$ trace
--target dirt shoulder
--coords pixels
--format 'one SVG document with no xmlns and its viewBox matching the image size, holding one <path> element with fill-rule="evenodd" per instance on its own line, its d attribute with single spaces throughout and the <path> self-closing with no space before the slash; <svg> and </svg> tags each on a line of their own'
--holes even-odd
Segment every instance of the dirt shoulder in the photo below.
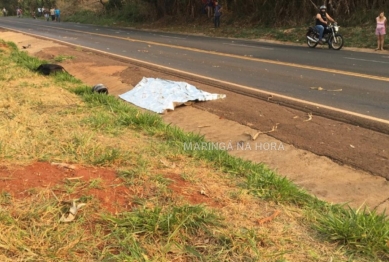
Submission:
<svg viewBox="0 0 389 262">
<path fill-rule="evenodd" d="M 389 136 L 378 132 L 316 116 L 309 120 L 307 113 L 230 92 L 193 81 L 186 81 L 206 91 L 227 94 L 227 99 L 202 103 L 198 103 L 191 107 L 181 107 L 162 116 L 166 121 L 187 130 L 202 133 L 210 141 L 236 144 L 241 143 L 249 145 L 250 150 L 239 150 L 235 147 L 231 153 L 237 156 L 257 162 L 262 162 L 322 199 L 336 203 L 347 202 L 356 207 L 365 203 L 372 208 L 382 209 L 389 206 L 389 184 L 387 180 L 389 172 Z M 130 90 L 134 86 L 144 77 L 156 77 L 164 79 L 185 81 L 185 79 L 132 65 L 101 54 L 84 49 L 62 45 L 21 34 L 10 32 L 2 32 L 2 39 L 16 43 L 20 47 L 27 44 L 31 45 L 27 52 L 47 61 L 54 62 L 54 58 L 60 56 L 74 57 L 59 63 L 71 74 L 92 86 L 99 83 L 106 84 L 111 94 L 116 96 Z M 253 142 L 246 133 L 252 133 L 270 131 L 277 125 L 276 131 L 261 135 Z M 270 143 L 276 144 L 280 150 L 269 150 L 264 147 Z"/>
</svg>

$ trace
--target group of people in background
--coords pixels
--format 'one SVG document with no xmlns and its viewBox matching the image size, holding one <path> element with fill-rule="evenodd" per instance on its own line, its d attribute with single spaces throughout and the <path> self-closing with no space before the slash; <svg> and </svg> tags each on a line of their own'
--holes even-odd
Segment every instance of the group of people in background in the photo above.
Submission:
<svg viewBox="0 0 389 262">
<path fill-rule="evenodd" d="M 53 21 L 60 22 L 60 9 L 56 7 L 56 8 L 53 7 L 49 9 L 45 9 L 43 6 L 42 8 L 38 8 L 38 12 L 40 12 L 45 17 L 46 21 Z"/>
<path fill-rule="evenodd" d="M 43 7 L 37 9 L 38 13 L 38 17 L 43 16 L 44 16 L 47 21 L 55 21 L 60 22 L 60 9 L 58 8 L 54 8 L 54 7 L 49 10 Z M 23 11 L 22 9 L 18 7 L 16 10 L 16 14 L 19 18 L 23 17 Z M 8 11 L 4 7 L 2 10 L 3 16 L 7 16 L 8 15 Z M 31 11 L 31 15 L 35 20 L 36 18 L 36 13 L 35 11 Z"/>
<path fill-rule="evenodd" d="M 220 27 L 220 18 L 222 14 L 222 6 L 215 0 L 203 0 L 203 2 L 204 10 L 208 17 L 209 18 L 213 17 L 214 21 L 215 28 L 216 28 Z"/>
</svg>

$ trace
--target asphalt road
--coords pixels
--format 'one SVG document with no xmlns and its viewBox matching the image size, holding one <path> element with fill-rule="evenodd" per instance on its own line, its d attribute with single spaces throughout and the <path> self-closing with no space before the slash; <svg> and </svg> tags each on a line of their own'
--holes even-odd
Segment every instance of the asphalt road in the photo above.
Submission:
<svg viewBox="0 0 389 262">
<path fill-rule="evenodd" d="M 356 52 L 343 50 L 337 51 L 321 48 L 311 49 L 306 46 L 296 46 L 266 43 L 260 41 L 209 37 L 136 30 L 120 28 L 113 28 L 83 24 L 50 22 L 28 18 L 0 17 L 0 27 L 19 31 L 82 46 L 187 72 L 262 90 L 361 114 L 372 117 L 389 120 L 389 53 L 382 52 L 370 53 Z M 314 87 L 322 87 L 323 91 L 312 89 Z"/>
</svg>

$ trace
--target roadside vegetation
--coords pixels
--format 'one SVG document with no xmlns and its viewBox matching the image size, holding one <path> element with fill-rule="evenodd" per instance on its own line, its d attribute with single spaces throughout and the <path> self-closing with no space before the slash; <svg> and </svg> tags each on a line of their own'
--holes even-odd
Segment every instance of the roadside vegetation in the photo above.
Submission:
<svg viewBox="0 0 389 262">
<path fill-rule="evenodd" d="M 109 190 L 101 177 L 87 182 L 66 179 L 56 184 L 28 189 L 28 197 L 20 198 L 3 188 L 0 193 L 0 261 L 52 260 L 79 261 L 103 260 L 108 261 L 214 261 L 389 261 L 389 222 L 386 216 L 363 208 L 356 210 L 348 207 L 326 203 L 308 194 L 283 177 L 262 165 L 236 158 L 221 150 L 185 150 L 184 143 L 205 142 L 204 138 L 197 134 L 184 132 L 176 127 L 165 124 L 158 115 L 142 111 L 112 96 L 92 92 L 91 88 L 66 73 L 58 73 L 47 78 L 34 71 L 42 62 L 17 49 L 16 44 L 0 42 L 0 82 L 2 89 L 0 96 L 0 157 L 3 165 L 27 165 L 36 161 L 66 163 L 115 170 L 119 184 L 133 192 L 127 197 L 130 204 L 123 210 L 114 213 L 107 210 L 89 190 Z M 74 196 L 87 205 L 81 208 L 73 222 L 60 224 L 59 220 L 64 211 L 64 200 L 70 201 Z M 197 196 L 196 202 L 191 196 Z"/>
<path fill-rule="evenodd" d="M 308 28 L 314 24 L 313 17 L 311 22 L 306 22 L 301 24 L 290 26 L 285 25 L 275 26 L 263 25 L 250 22 L 246 20 L 236 20 L 232 15 L 226 15 L 221 21 L 221 27 L 215 30 L 211 19 L 207 18 L 206 14 L 201 14 L 195 19 L 180 18 L 176 19 L 172 18 L 164 18 L 153 22 L 147 21 L 139 22 L 136 20 L 127 19 L 122 13 L 118 12 L 109 13 L 84 10 L 84 11 L 77 12 L 64 18 L 65 21 L 110 26 L 127 27 L 150 30 L 157 30 L 176 33 L 191 34 L 195 34 L 216 37 L 228 37 L 233 38 L 271 40 L 289 43 L 306 45 L 306 40 L 305 35 Z M 336 18 L 339 22 L 340 28 L 340 32 L 344 37 L 346 47 L 367 48 L 376 49 L 375 23 L 373 19 L 365 23 L 357 25 L 344 25 L 341 18 Z"/>
<path fill-rule="evenodd" d="M 323 4 L 323 0 L 271 0 L 234 1 L 230 0 L 219 1 L 224 10 L 221 20 L 221 27 L 215 30 L 213 26 L 212 17 L 208 19 L 202 0 L 189 0 L 177 1 L 163 0 L 159 1 L 141 0 L 82 0 L 26 0 L 22 1 L 14 0 L 0 0 L 0 4 L 8 10 L 10 16 L 14 15 L 18 6 L 24 10 L 24 15 L 31 18 L 32 11 L 36 11 L 41 7 L 50 8 L 56 6 L 61 10 L 61 21 L 67 21 L 111 26 L 132 27 L 143 29 L 160 30 L 172 32 L 200 34 L 209 36 L 273 40 L 305 45 L 305 35 L 308 27 L 314 25 L 314 17 L 317 12 L 317 7 Z M 375 19 L 379 13 L 389 8 L 389 1 L 339 0 L 327 2 L 328 12 L 338 21 L 340 32 L 344 37 L 346 47 L 376 48 Z M 36 13 L 39 19 L 43 19 L 43 16 Z"/>
</svg>

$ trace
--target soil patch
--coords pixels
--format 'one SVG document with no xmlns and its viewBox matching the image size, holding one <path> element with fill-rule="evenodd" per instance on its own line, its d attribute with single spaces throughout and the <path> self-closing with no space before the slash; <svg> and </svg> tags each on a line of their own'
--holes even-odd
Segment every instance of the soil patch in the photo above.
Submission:
<svg viewBox="0 0 389 262">
<path fill-rule="evenodd" d="M 107 168 L 84 167 L 64 164 L 52 164 L 45 162 L 38 162 L 27 166 L 0 166 L 0 187 L 2 191 L 10 194 L 17 199 L 21 199 L 26 197 L 43 188 L 48 188 L 52 189 L 54 194 L 63 196 L 60 198 L 67 201 L 82 197 L 92 197 L 98 200 L 102 208 L 109 212 L 115 213 L 129 209 L 130 203 L 130 190 L 123 185 L 123 181 L 117 177 L 115 171 Z"/>
</svg>

